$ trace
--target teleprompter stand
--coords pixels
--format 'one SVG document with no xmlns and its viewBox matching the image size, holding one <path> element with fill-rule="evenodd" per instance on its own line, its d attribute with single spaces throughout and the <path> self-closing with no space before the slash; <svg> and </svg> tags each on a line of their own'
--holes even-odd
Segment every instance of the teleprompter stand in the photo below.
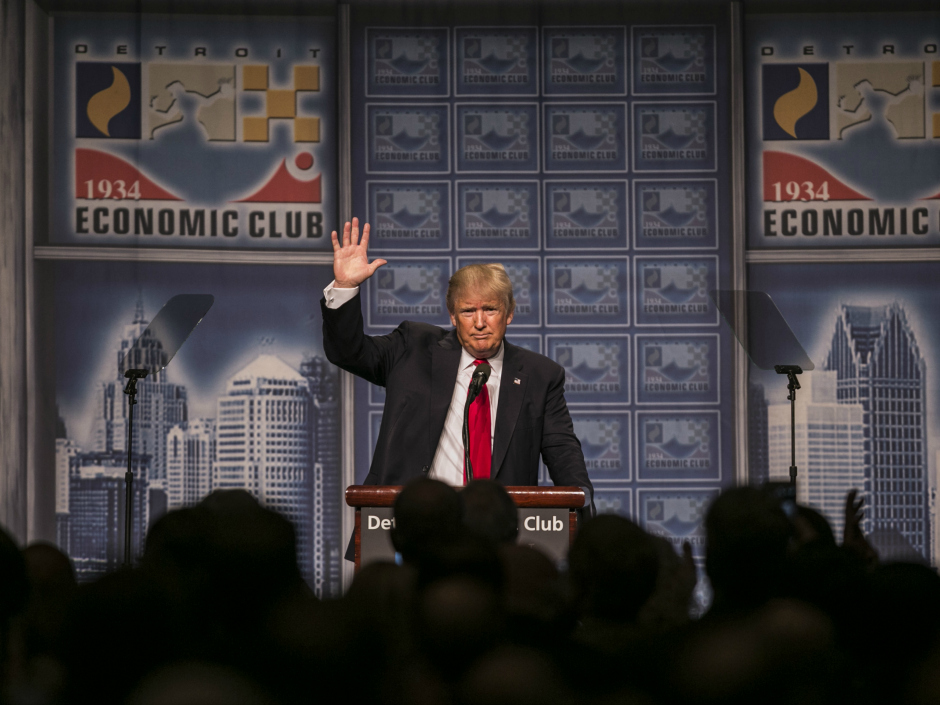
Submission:
<svg viewBox="0 0 940 705">
<path fill-rule="evenodd" d="M 790 483 L 794 490 L 798 471 L 795 456 L 795 412 L 796 390 L 801 388 L 797 376 L 804 371 L 812 371 L 815 366 L 795 336 L 781 313 L 767 293 L 759 291 L 727 290 L 710 291 L 711 297 L 751 361 L 761 370 L 772 370 L 787 376 L 788 399 L 791 407 L 791 464 L 789 470 Z"/>
<path fill-rule="evenodd" d="M 133 516 L 133 411 L 136 404 L 137 382 L 149 375 L 155 376 L 164 369 L 214 303 L 214 296 L 205 294 L 182 294 L 173 297 L 164 305 L 147 328 L 127 351 L 121 363 L 127 383 L 123 391 L 128 397 L 127 470 L 125 476 L 125 503 L 124 566 L 131 566 Z"/>
</svg>

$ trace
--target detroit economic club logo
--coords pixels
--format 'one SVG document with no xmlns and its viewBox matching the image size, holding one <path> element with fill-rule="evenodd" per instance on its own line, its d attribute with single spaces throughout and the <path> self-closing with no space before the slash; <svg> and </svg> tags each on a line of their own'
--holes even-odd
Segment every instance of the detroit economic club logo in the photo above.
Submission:
<svg viewBox="0 0 940 705">
<path fill-rule="evenodd" d="M 409 260 L 399 260 L 384 266 L 369 280 L 370 294 L 369 325 L 396 325 L 404 318 L 439 324 L 450 322 L 444 299 L 444 294 L 451 271 L 449 258 L 434 259 L 426 258 L 416 258 Z"/>
<path fill-rule="evenodd" d="M 543 46 L 545 55 L 544 64 L 545 95 L 588 95 L 592 94 L 623 95 L 626 89 L 624 48 L 625 39 L 622 27 L 605 28 L 580 28 L 576 29 L 546 28 L 544 32 Z"/>
<path fill-rule="evenodd" d="M 549 325 L 567 325 L 571 326 L 626 325 L 628 321 L 628 310 L 626 305 L 627 275 L 628 266 L 626 258 L 594 260 L 546 258 L 546 269 L 549 288 Z"/>
<path fill-rule="evenodd" d="M 572 413 L 573 428 L 581 443 L 586 465 L 593 482 L 624 482 L 630 480 L 630 419 L 629 412 L 618 412 L 606 411 L 602 414 L 576 411 Z"/>
<path fill-rule="evenodd" d="M 760 157 L 761 188 L 758 195 L 764 206 L 755 212 L 755 224 L 768 245 L 885 246 L 887 237 L 898 245 L 931 243 L 940 231 L 940 173 L 935 166 L 940 155 L 940 113 L 934 107 L 940 94 L 940 63 L 936 44 L 903 47 L 888 43 L 863 51 L 848 39 L 836 48 L 807 43 L 801 56 L 837 53 L 842 58 L 834 61 L 789 61 L 770 46 L 760 46 L 759 90 L 759 126 L 763 147 Z"/>
<path fill-rule="evenodd" d="M 320 141 L 321 119 L 306 107 L 303 96 L 319 94 L 320 87 L 318 64 L 293 64 L 288 83 L 274 83 L 267 64 L 81 61 L 74 62 L 75 129 L 74 170 L 74 232 L 82 236 L 182 236 L 187 238 L 250 238 L 297 243 L 322 237 L 322 178 L 316 167 L 315 151 Z M 265 161 L 244 159 L 250 143 L 269 144 L 276 124 L 290 131 L 292 147 L 270 151 Z M 185 151 L 188 171 L 166 170 L 180 151 Z M 239 174 L 239 178 L 200 179 L 197 173 L 204 168 L 216 173 Z M 248 94 L 258 97 L 261 107 L 250 108 L 244 100 Z M 76 45 L 77 54 L 87 56 L 87 46 Z"/>
<path fill-rule="evenodd" d="M 719 412 L 713 411 L 677 412 L 637 412 L 638 440 L 638 479 L 662 481 L 701 480 L 720 480 L 720 435 Z"/>
<path fill-rule="evenodd" d="M 457 54 L 456 81 L 456 94 L 461 95 L 536 95 L 538 91 L 537 78 L 537 29 L 531 28 L 456 28 Z"/>
<path fill-rule="evenodd" d="M 367 109 L 368 131 L 368 151 L 367 172 L 404 173 L 418 172 L 445 173 L 449 171 L 449 134 L 448 130 L 449 106 L 434 105 L 401 107 L 395 106 L 370 105 Z"/>
<path fill-rule="evenodd" d="M 369 196 L 369 221 L 371 225 L 372 246 L 378 251 L 385 249 L 448 249 L 450 242 L 450 191 L 448 183 L 383 183 L 371 182 L 367 185 Z"/>
<path fill-rule="evenodd" d="M 546 246 L 550 249 L 584 249 L 625 247 L 627 243 L 627 213 L 626 184 L 622 182 L 606 182 L 574 183 L 566 182 L 547 182 L 545 188 L 548 217 L 547 241 Z"/>
<path fill-rule="evenodd" d="M 629 384 L 629 335 L 591 336 L 549 336 L 547 338 L 548 355 L 565 368 L 566 377 L 565 390 L 569 404 L 576 405 L 585 403 L 626 405 L 630 403 Z"/>
<path fill-rule="evenodd" d="M 637 404 L 665 403 L 672 404 L 717 403 L 719 399 L 718 359 L 719 339 L 717 335 L 659 336 L 638 335 L 636 339 L 637 351 Z"/>
<path fill-rule="evenodd" d="M 709 300 L 708 293 L 716 288 L 717 276 L 717 258 L 711 256 L 693 257 L 666 257 L 658 258 L 637 256 L 636 260 L 636 287 L 637 325 L 714 325 L 718 324 L 717 311 Z"/>
<path fill-rule="evenodd" d="M 687 180 L 635 181 L 636 225 L 636 248 L 703 249 L 713 249 L 717 247 L 717 181 L 711 180 Z"/>
</svg>

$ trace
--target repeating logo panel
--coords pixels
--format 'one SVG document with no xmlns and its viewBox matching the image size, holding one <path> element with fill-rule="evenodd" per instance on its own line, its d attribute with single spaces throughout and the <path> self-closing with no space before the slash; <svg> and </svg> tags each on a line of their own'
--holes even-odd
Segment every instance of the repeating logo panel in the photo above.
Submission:
<svg viewBox="0 0 940 705">
<path fill-rule="evenodd" d="M 715 103 L 634 103 L 634 170 L 639 172 L 648 171 L 713 171 L 717 170 L 715 122 Z"/>
<path fill-rule="evenodd" d="M 457 239 L 458 249 L 498 249 L 502 250 L 535 249 L 539 248 L 539 223 L 538 181 L 492 182 L 457 182 L 456 186 L 457 202 Z"/>
<path fill-rule="evenodd" d="M 720 457 L 720 430 L 719 413 L 715 411 L 683 412 L 666 411 L 662 412 L 637 412 L 637 480 L 659 482 L 721 480 Z"/>
<path fill-rule="evenodd" d="M 620 27 L 598 28 L 545 28 L 543 42 L 544 64 L 544 94 L 548 96 L 569 95 L 624 95 L 626 91 L 626 66 L 624 29 Z"/>
<path fill-rule="evenodd" d="M 546 323 L 550 326 L 585 326 L 598 327 L 627 325 L 629 321 L 627 301 L 629 259 L 623 258 L 590 260 L 566 258 L 545 258 L 548 311 Z"/>
<path fill-rule="evenodd" d="M 564 367 L 566 375 L 565 396 L 569 405 L 628 405 L 630 400 L 629 376 L 630 339 L 629 335 L 579 336 L 558 336 L 548 335 L 546 339 L 547 355 Z"/>
<path fill-rule="evenodd" d="M 385 105 L 368 105 L 367 110 L 368 129 L 367 142 L 367 171 L 386 173 L 446 173 L 450 171 L 448 126 L 449 114 L 449 105 L 415 105 L 404 107 Z"/>
<path fill-rule="evenodd" d="M 716 88 L 715 31 L 713 26 L 641 26 L 633 28 L 633 90 L 636 95 L 653 95 L 713 94 Z"/>
<path fill-rule="evenodd" d="M 628 212 L 625 181 L 607 182 L 545 182 L 546 236 L 546 248 L 551 249 L 590 249 L 627 248 L 627 236 Z"/>
<path fill-rule="evenodd" d="M 476 28 L 456 28 L 456 68 L 455 91 L 457 95 L 499 96 L 504 95 L 538 95 L 537 29 L 533 27 L 505 28 Z"/>
<path fill-rule="evenodd" d="M 370 246 L 374 251 L 397 250 L 449 250 L 451 221 L 450 194 L 450 182 L 407 183 L 401 182 L 367 182 L 369 221 L 371 225 Z"/>
<path fill-rule="evenodd" d="M 669 541 L 679 551 L 684 543 L 689 542 L 696 557 L 704 556 L 705 545 L 704 519 L 709 505 L 718 495 L 718 489 L 696 489 L 644 490 L 637 491 L 639 520 L 640 526 L 653 535 L 662 537 Z"/>
<path fill-rule="evenodd" d="M 545 171 L 624 171 L 626 167 L 626 115 L 624 104 L 563 104 L 565 105 L 545 105 Z"/>
<path fill-rule="evenodd" d="M 717 334 L 706 335 L 660 336 L 636 335 L 637 404 L 685 404 L 718 403 L 720 391 L 719 368 L 719 338 Z"/>
<path fill-rule="evenodd" d="M 711 179 L 703 180 L 685 180 L 635 181 L 635 247 L 639 249 L 716 249 L 718 245 L 717 200 L 717 182 Z"/>
<path fill-rule="evenodd" d="M 636 260 L 636 326 L 718 325 L 718 314 L 707 293 L 717 288 L 717 257 L 711 256 L 689 257 L 666 257 L 658 258 L 637 256 Z"/>
<path fill-rule="evenodd" d="M 542 354 L 542 339 L 540 335 L 517 335 L 510 329 L 510 335 L 507 335 L 507 339 L 513 344 L 531 351 Z M 539 470 L 541 475 L 542 468 Z M 515 326 L 515 322 L 511 325 Z"/>
<path fill-rule="evenodd" d="M 522 326 L 541 326 L 540 261 L 539 257 L 501 257 L 498 262 L 503 265 L 511 282 L 516 306 L 512 323 L 513 329 Z M 458 268 L 471 264 L 492 262 L 492 258 L 470 258 L 460 257 L 457 261 Z"/>
<path fill-rule="evenodd" d="M 615 514 L 633 520 L 635 516 L 633 504 L 633 494 L 631 489 L 621 489 L 595 488 L 594 501 L 595 507 L 598 514 Z"/>
<path fill-rule="evenodd" d="M 448 29 L 397 29 L 371 28 L 366 30 L 367 42 L 367 73 L 366 96 L 408 97 L 449 96 L 447 56 L 448 57 Z"/>
<path fill-rule="evenodd" d="M 369 295 L 368 326 L 397 326 L 404 320 L 414 320 L 440 325 L 449 325 L 450 318 L 446 308 L 445 296 L 448 281 L 451 274 L 451 258 L 412 258 L 405 260 L 396 260 L 385 265 L 368 281 Z"/>
<path fill-rule="evenodd" d="M 630 413 L 625 411 L 616 411 L 606 410 L 601 412 L 579 411 L 572 412 L 572 419 L 575 433 L 580 441 L 587 469 L 592 482 L 596 486 L 608 483 L 623 483 L 631 480 L 630 454 L 632 446 L 630 440 Z"/>
<path fill-rule="evenodd" d="M 457 133 L 457 172 L 537 172 L 539 167 L 538 158 L 538 114 L 536 104 L 487 106 L 475 104 L 458 104 L 456 108 Z"/>
</svg>

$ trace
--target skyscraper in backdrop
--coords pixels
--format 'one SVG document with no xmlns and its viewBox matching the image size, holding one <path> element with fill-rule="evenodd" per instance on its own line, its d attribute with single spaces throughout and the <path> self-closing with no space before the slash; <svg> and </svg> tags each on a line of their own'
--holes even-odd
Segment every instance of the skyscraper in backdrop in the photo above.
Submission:
<svg viewBox="0 0 940 705">
<path fill-rule="evenodd" d="M 831 345 L 823 368 L 837 372 L 836 394 L 840 404 L 859 405 L 863 408 L 868 450 L 869 502 L 867 512 L 871 532 L 870 539 L 883 558 L 902 557 L 914 552 L 928 561 L 933 559 L 928 472 L 926 409 L 926 365 L 904 310 L 897 302 L 883 307 L 843 306 L 835 324 Z"/>
<path fill-rule="evenodd" d="M 344 507 L 340 456 L 339 381 L 338 370 L 323 357 L 313 356 L 303 361 L 300 372 L 308 380 L 312 402 L 311 422 L 313 449 L 313 505 L 312 522 L 313 544 L 313 589 L 319 598 L 336 598 L 342 595 L 342 512 Z"/>
<path fill-rule="evenodd" d="M 802 375 L 795 407 L 795 436 L 797 477 L 797 502 L 816 509 L 826 515 L 838 541 L 842 538 L 844 526 L 844 503 L 848 491 L 856 487 L 867 498 L 864 410 L 859 403 L 839 403 L 837 399 L 837 372 L 816 370 Z M 789 469 L 791 461 L 791 411 L 789 401 L 766 406 L 768 437 L 769 479 L 776 481 L 789 481 Z M 869 530 L 871 520 L 866 518 L 862 530 Z"/>
<path fill-rule="evenodd" d="M 134 453 L 151 457 L 149 481 L 159 487 L 166 477 L 166 448 L 167 434 L 174 425 L 186 422 L 188 414 L 187 393 L 184 386 L 170 383 L 165 368 L 137 382 L 137 405 L 134 412 Z M 126 383 L 124 373 L 128 367 L 124 362 L 125 354 L 145 332 L 149 322 L 145 317 L 142 299 L 138 299 L 133 322 L 125 326 L 122 337 L 113 353 L 115 376 L 111 380 L 101 382 L 99 386 L 93 435 L 93 450 L 100 452 L 126 451 L 128 405 L 129 396 L 122 393 Z M 148 334 L 134 353 L 135 359 L 131 361 L 131 368 L 162 368 L 167 362 L 167 354 L 159 340 Z"/>
<path fill-rule="evenodd" d="M 265 506 L 282 514 L 293 523 L 297 538 L 298 559 L 302 573 L 309 583 L 312 575 L 312 542 L 313 458 L 310 392 L 307 379 L 273 354 L 261 354 L 227 381 L 225 392 L 218 397 L 216 425 L 216 459 L 213 467 L 211 489 L 245 489 Z"/>
<path fill-rule="evenodd" d="M 769 476 L 768 443 L 768 406 L 763 385 L 749 383 L 748 388 L 748 479 L 751 484 L 758 485 L 768 480 Z"/>
<path fill-rule="evenodd" d="M 167 436 L 167 461 L 166 486 L 168 510 L 191 506 L 197 503 L 210 492 L 212 471 L 216 447 L 215 419 L 199 419 L 195 421 L 173 426 Z"/>
<path fill-rule="evenodd" d="M 119 567 L 123 561 L 124 511 L 124 477 L 127 466 L 127 437 L 128 397 L 124 392 L 125 354 L 145 332 L 149 322 L 145 317 L 142 299 L 138 299 L 132 323 L 124 326 L 121 338 L 111 353 L 114 375 L 98 384 L 90 451 L 83 451 L 73 439 L 57 439 L 56 511 L 57 543 L 73 560 L 79 580 L 90 580 Z M 186 388 L 168 381 L 167 370 L 162 370 L 138 382 L 137 404 L 134 413 L 134 435 L 133 464 L 135 477 L 133 507 L 132 556 L 136 558 L 142 549 L 145 533 L 150 524 L 167 510 L 165 489 L 167 464 L 166 445 L 168 432 L 176 425 L 186 423 L 188 412 Z M 147 335 L 143 339 L 129 366 L 153 368 L 167 364 L 167 354 L 160 341 Z"/>
</svg>

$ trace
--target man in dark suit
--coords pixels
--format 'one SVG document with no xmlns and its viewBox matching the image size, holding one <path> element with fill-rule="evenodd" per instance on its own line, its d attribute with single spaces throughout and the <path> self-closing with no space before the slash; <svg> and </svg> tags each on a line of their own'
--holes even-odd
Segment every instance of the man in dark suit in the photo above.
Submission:
<svg viewBox="0 0 940 705">
<path fill-rule="evenodd" d="M 358 287 L 386 262 L 382 259 L 368 262 L 369 224 L 365 224 L 360 242 L 357 218 L 345 225 L 341 239 L 333 232 L 335 281 L 325 289 L 322 304 L 325 355 L 336 365 L 386 389 L 386 403 L 378 440 L 366 484 L 404 484 L 417 477 L 430 476 L 456 486 L 464 484 L 462 425 L 468 387 L 476 365 L 485 360 L 493 369 L 480 397 L 487 396 L 484 426 L 491 455 L 478 463 L 471 453 L 474 477 L 487 476 L 504 485 L 538 485 L 538 460 L 541 455 L 555 484 L 585 488 L 585 506 L 592 504 L 592 487 L 564 397 L 564 368 L 548 358 L 505 341 L 506 326 L 512 321 L 515 305 L 510 282 L 501 264 L 465 266 L 451 278 L 446 300 L 454 330 L 408 320 L 387 336 L 365 336 Z"/>
</svg>

